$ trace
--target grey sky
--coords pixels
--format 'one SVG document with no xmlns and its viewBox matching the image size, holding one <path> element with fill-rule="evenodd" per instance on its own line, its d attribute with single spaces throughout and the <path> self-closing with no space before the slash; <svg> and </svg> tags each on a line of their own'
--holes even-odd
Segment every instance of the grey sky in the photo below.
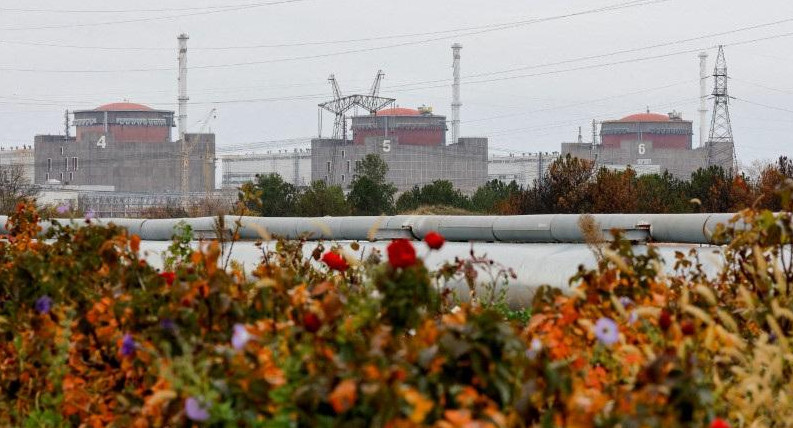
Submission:
<svg viewBox="0 0 793 428">
<path fill-rule="evenodd" d="M 0 142 L 4 145 L 30 144 L 35 133 L 62 133 L 64 109 L 87 108 L 125 99 L 161 108 L 176 109 L 176 35 L 189 32 L 190 129 L 196 131 L 212 106 L 219 110 L 211 125 L 220 146 L 262 150 L 278 146 L 267 142 L 316 136 L 318 102 L 331 98 L 327 75 L 335 72 L 344 93 L 367 91 L 378 68 L 387 73 L 380 95 L 394 97 L 401 106 L 431 105 L 437 114 L 450 114 L 451 43 L 462 42 L 463 101 L 461 135 L 491 137 L 491 147 L 521 151 L 557 151 L 561 141 L 574 141 L 579 125 L 589 141 L 591 119 L 613 119 L 648 108 L 663 113 L 676 109 L 695 122 L 698 103 L 698 49 L 725 43 L 733 101 L 731 111 L 738 156 L 742 163 L 793 153 L 786 147 L 793 125 L 791 36 L 750 43 L 734 44 L 793 32 L 793 1 L 667 0 L 614 10 L 518 25 L 493 31 L 493 25 L 573 14 L 602 7 L 631 3 L 627 0 L 524 1 L 515 0 L 481 1 L 300 0 L 265 6 L 260 0 L 198 1 L 0 0 Z M 612 53 L 786 20 L 790 21 L 731 34 L 616 55 Z M 248 49 L 208 50 L 199 48 L 332 42 L 352 39 L 356 42 Z M 595 58 L 546 67 L 537 66 L 582 58 Z M 241 6 L 228 12 L 204 8 Z M 469 28 L 472 34 L 439 32 Z M 401 38 L 385 37 L 418 33 L 426 34 Z M 326 116 L 325 134 L 329 133 L 331 118 Z M 715 49 L 708 49 L 711 70 Z M 44 45 L 95 47 L 87 49 Z M 338 52 L 372 50 L 345 54 Z"/>
</svg>

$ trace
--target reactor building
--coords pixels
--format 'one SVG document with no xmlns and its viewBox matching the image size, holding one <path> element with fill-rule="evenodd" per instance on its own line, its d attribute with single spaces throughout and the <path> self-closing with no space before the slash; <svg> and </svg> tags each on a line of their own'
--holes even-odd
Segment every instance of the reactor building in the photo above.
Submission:
<svg viewBox="0 0 793 428">
<path fill-rule="evenodd" d="M 569 154 L 575 157 L 592 160 L 598 165 L 618 169 L 623 169 L 629 166 L 641 174 L 660 173 L 667 171 L 680 179 L 688 179 L 693 171 L 707 165 L 707 150 L 692 148 L 693 125 L 692 121 L 684 120 L 681 113 L 673 112 L 666 114 L 652 113 L 648 112 L 633 114 L 617 120 L 609 120 L 601 122 L 600 127 L 599 142 L 591 143 L 562 143 L 562 156 Z"/>
<path fill-rule="evenodd" d="M 596 165 L 617 169 L 631 167 L 639 173 L 662 173 L 667 171 L 679 179 L 688 180 L 697 169 L 718 166 L 731 175 L 737 173 L 737 163 L 729 111 L 728 76 L 723 47 L 719 46 L 713 77 L 714 86 L 712 91 L 713 107 L 709 135 L 707 131 L 707 112 L 706 101 L 708 97 L 706 88 L 707 70 L 707 52 L 699 53 L 700 67 L 699 147 L 694 147 L 692 142 L 694 133 L 692 121 L 684 120 L 681 113 L 675 111 L 665 114 L 646 112 L 630 115 L 617 120 L 601 121 L 599 137 L 597 139 L 596 124 L 593 123 L 593 142 L 584 143 L 580 134 L 577 143 L 562 143 L 562 156 L 569 155 L 594 161 Z"/>
<path fill-rule="evenodd" d="M 450 144 L 446 144 L 446 117 L 432 114 L 431 108 L 423 107 L 416 109 L 392 107 L 382 109 L 368 115 L 355 116 L 351 118 L 352 139 L 339 138 L 315 139 L 311 142 L 312 181 L 323 180 L 330 185 L 349 186 L 354 177 L 356 164 L 369 154 L 378 154 L 388 164 L 387 180 L 395 185 L 400 192 L 409 190 L 414 187 L 429 184 L 436 180 L 449 180 L 457 188 L 466 193 L 472 193 L 479 187 L 485 184 L 488 178 L 488 140 L 484 138 L 460 138 Z"/>
<path fill-rule="evenodd" d="M 75 136 L 65 135 L 36 135 L 34 141 L 34 178 L 36 184 L 57 184 L 83 186 L 108 186 L 119 192 L 182 193 L 182 170 L 187 166 L 189 181 L 188 192 L 204 192 L 214 190 L 215 182 L 215 134 L 189 133 L 184 134 L 184 141 L 172 139 L 172 129 L 175 125 L 174 111 L 157 110 L 141 104 L 122 102 L 103 105 L 95 109 L 74 111 L 72 124 L 76 130 Z M 184 162 L 187 153 L 188 163 Z"/>
</svg>

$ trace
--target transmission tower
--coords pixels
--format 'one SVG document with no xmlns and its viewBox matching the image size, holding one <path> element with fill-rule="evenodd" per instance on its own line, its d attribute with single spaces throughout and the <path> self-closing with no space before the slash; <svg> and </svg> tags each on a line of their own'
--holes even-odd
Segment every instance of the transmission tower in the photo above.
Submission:
<svg viewBox="0 0 793 428">
<path fill-rule="evenodd" d="M 728 76 L 726 60 L 724 54 L 723 48 L 720 44 L 714 70 L 714 87 L 712 95 L 714 100 L 714 104 L 710 132 L 708 142 L 708 165 L 719 165 L 726 171 L 732 174 L 736 173 L 736 161 L 733 137 L 729 112 Z"/>
<path fill-rule="evenodd" d="M 355 95 L 343 96 L 339 87 L 337 80 L 333 74 L 328 79 L 332 87 L 334 99 L 325 103 L 319 104 L 320 112 L 320 137 L 321 135 L 321 110 L 327 110 L 335 115 L 333 139 L 346 139 L 346 112 L 357 106 L 362 108 L 373 114 L 387 105 L 392 104 L 395 100 L 391 98 L 379 97 L 380 84 L 384 76 L 383 70 L 378 70 L 377 74 L 370 90 L 370 94 L 366 95 L 357 94 Z"/>
</svg>

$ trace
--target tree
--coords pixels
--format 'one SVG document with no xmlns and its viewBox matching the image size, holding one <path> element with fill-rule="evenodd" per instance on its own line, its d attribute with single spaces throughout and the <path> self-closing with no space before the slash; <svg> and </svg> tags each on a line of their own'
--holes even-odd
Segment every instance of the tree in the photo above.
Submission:
<svg viewBox="0 0 793 428">
<path fill-rule="evenodd" d="M 506 207 L 510 198 L 521 190 L 517 183 L 513 180 L 508 184 L 495 179 L 488 182 L 484 185 L 478 188 L 471 199 L 471 205 L 473 210 L 484 213 L 494 214 L 502 212 Z"/>
<path fill-rule="evenodd" d="M 295 204 L 298 194 L 297 190 L 292 184 L 284 182 L 280 175 L 275 173 L 264 175 L 257 175 L 257 181 L 246 183 L 240 188 L 240 200 L 245 203 L 246 207 L 254 213 L 260 216 L 267 217 L 276 217 L 291 216 L 295 215 Z"/>
<path fill-rule="evenodd" d="M 418 207 L 428 205 L 437 205 L 465 209 L 470 208 L 470 200 L 458 190 L 454 188 L 453 183 L 447 180 L 436 180 L 431 183 L 420 188 L 416 186 L 411 190 L 402 194 L 396 201 L 396 208 L 397 212 L 405 212 L 417 209 Z"/>
<path fill-rule="evenodd" d="M 637 201 L 637 212 L 646 213 L 681 213 L 688 212 L 690 204 L 684 192 L 683 183 L 666 170 L 661 174 L 648 174 L 637 177 L 635 197 Z"/>
<path fill-rule="evenodd" d="M 597 213 L 631 213 L 636 212 L 637 208 L 636 187 L 636 174 L 633 169 L 628 168 L 624 171 L 617 171 L 611 170 L 605 167 L 601 167 L 597 173 L 595 179 L 590 185 L 590 197 L 592 201 L 592 212 Z"/>
<path fill-rule="evenodd" d="M 533 198 L 537 204 L 536 208 L 538 213 L 581 213 L 588 212 L 591 208 L 591 201 L 589 197 L 589 184 L 595 172 L 595 166 L 593 161 L 573 157 L 569 154 L 564 157 L 556 159 L 550 166 L 543 179 L 535 184 L 537 194 Z"/>
<path fill-rule="evenodd" d="M 688 198 L 700 200 L 701 205 L 699 210 L 702 212 L 728 212 L 732 206 L 732 202 L 730 197 L 731 185 L 732 180 L 727 175 L 722 167 L 718 166 L 711 166 L 707 168 L 701 168 L 692 173 L 691 179 L 688 185 Z"/>
<path fill-rule="evenodd" d="M 11 215 L 14 211 L 17 204 L 23 200 L 36 198 L 38 191 L 37 187 L 30 182 L 25 176 L 23 167 L 19 165 L 2 165 L 0 168 L 0 214 L 7 215 Z"/>
<path fill-rule="evenodd" d="M 351 210 L 345 198 L 342 188 L 339 186 L 328 186 L 325 181 L 321 180 L 312 183 L 310 187 L 302 192 L 298 197 L 295 208 L 297 215 L 314 217 L 329 216 L 340 216 L 349 215 Z"/>
<path fill-rule="evenodd" d="M 347 200 L 355 215 L 378 215 L 392 213 L 394 206 L 394 195 L 397 190 L 394 185 L 386 181 L 388 166 L 378 154 L 369 154 L 355 166 L 355 175 L 350 186 L 350 192 Z"/>
</svg>

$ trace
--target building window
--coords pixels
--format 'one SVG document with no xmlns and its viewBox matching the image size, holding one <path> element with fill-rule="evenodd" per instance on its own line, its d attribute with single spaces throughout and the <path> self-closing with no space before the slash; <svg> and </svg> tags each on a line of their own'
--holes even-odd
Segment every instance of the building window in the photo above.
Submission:
<svg viewBox="0 0 793 428">
<path fill-rule="evenodd" d="M 330 174 L 331 170 L 331 162 L 329 161 L 326 162 L 327 166 L 327 170 Z"/>
<path fill-rule="evenodd" d="M 351 171 L 351 161 L 347 160 L 349 161 L 346 161 L 346 167 L 347 173 L 350 173 Z"/>
<path fill-rule="evenodd" d="M 64 174 L 62 171 L 60 174 L 60 182 L 63 183 L 64 179 Z"/>
<path fill-rule="evenodd" d="M 50 175 L 51 174 L 47 173 L 45 175 L 45 181 L 49 181 L 50 179 Z"/>
<path fill-rule="evenodd" d="M 67 171 L 69 170 L 69 165 L 68 158 L 64 158 L 64 170 Z"/>
<path fill-rule="evenodd" d="M 341 153 L 342 154 L 342 158 L 345 158 L 346 157 L 346 153 L 345 150 L 342 150 Z"/>
<path fill-rule="evenodd" d="M 345 176 L 343 173 L 341 176 L 341 182 L 344 183 L 345 181 Z"/>
<path fill-rule="evenodd" d="M 78 159 L 77 157 L 73 157 L 72 159 L 73 169 L 75 171 L 79 170 L 78 169 Z"/>
<path fill-rule="evenodd" d="M 60 148 L 61 155 L 64 155 L 65 151 L 65 149 L 62 145 Z"/>
<path fill-rule="evenodd" d="M 70 183 L 72 180 L 73 182 L 74 176 L 73 172 L 70 172 L 69 175 L 69 179 Z"/>
<path fill-rule="evenodd" d="M 51 171 L 52 169 L 52 160 L 53 159 L 49 158 L 47 160 L 47 171 Z"/>
</svg>

